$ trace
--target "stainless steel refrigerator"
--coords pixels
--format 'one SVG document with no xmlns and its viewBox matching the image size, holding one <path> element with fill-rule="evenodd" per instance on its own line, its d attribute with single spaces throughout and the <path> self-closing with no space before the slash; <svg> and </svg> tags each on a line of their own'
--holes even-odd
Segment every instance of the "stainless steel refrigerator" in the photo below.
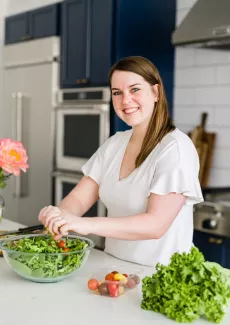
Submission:
<svg viewBox="0 0 230 325">
<path fill-rule="evenodd" d="M 41 208 L 52 203 L 52 175 L 54 154 L 55 120 L 55 113 L 56 97 L 59 81 L 59 52 L 60 46 L 58 37 L 51 37 L 27 42 L 4 46 L 3 55 L 3 97 L 1 101 L 0 114 L 0 138 L 9 137 L 17 140 L 22 141 L 27 150 L 29 167 L 27 174 L 22 172 L 20 177 L 11 176 L 6 187 L 1 193 L 6 203 L 5 218 L 27 225 L 33 225 L 38 223 L 37 217 Z"/>
</svg>

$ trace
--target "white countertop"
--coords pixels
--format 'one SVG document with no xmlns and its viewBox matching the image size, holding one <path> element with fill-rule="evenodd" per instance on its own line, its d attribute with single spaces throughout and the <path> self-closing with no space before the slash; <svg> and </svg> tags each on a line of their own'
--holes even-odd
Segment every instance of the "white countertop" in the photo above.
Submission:
<svg viewBox="0 0 230 325">
<path fill-rule="evenodd" d="M 88 260 L 81 270 L 71 277 L 61 282 L 57 283 L 43 284 L 31 282 L 23 279 L 17 275 L 8 267 L 3 258 L 0 258 L 0 324 L 5 325 L 27 325 L 31 324 L 36 325 L 66 325 L 71 324 L 94 325 L 146 325 L 168 325 L 177 323 L 160 314 L 143 310 L 140 306 L 142 297 L 141 290 L 141 284 L 136 288 L 117 298 L 113 298 L 95 295 L 89 292 L 87 288 L 87 278 L 89 274 L 99 268 L 110 265 L 131 264 L 119 260 L 103 252 L 96 250 L 92 250 Z M 0 229 L 4 229 L 13 230 L 18 229 L 21 225 L 15 223 L 4 219 L 0 225 Z M 221 324 L 221 325 L 230 325 L 230 306 L 228 312 Z M 152 268 L 145 267 L 141 277 L 152 274 Z M 191 324 L 200 325 L 213 324 L 205 320 L 201 319 Z"/>
</svg>

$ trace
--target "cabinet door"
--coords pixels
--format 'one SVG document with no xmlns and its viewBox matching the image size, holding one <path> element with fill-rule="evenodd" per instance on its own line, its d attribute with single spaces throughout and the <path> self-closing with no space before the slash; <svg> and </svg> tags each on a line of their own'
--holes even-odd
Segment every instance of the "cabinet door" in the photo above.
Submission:
<svg viewBox="0 0 230 325">
<path fill-rule="evenodd" d="M 91 45 L 90 68 L 90 85 L 95 86 L 101 86 L 108 85 L 108 76 L 109 70 L 112 64 L 112 59 L 113 21 L 113 12 L 115 8 L 113 8 L 114 0 L 91 0 L 91 20 L 92 24 L 91 29 Z"/>
<path fill-rule="evenodd" d="M 89 62 L 90 48 L 89 50 L 90 36 L 89 34 L 90 30 L 90 5 L 89 0 L 68 0 L 62 3 L 62 30 L 61 37 L 62 35 L 61 54 L 61 84 L 63 88 L 74 87 L 84 84 L 86 84 L 89 78 Z"/>
<path fill-rule="evenodd" d="M 8 44 L 15 43 L 27 40 L 31 38 L 31 36 L 29 33 L 29 14 L 27 13 L 24 13 L 16 15 L 9 17 L 8 16 L 5 20 L 5 44 Z"/>
<path fill-rule="evenodd" d="M 30 33 L 34 39 L 45 37 L 53 36 L 59 34 L 59 4 L 55 4 L 37 9 L 30 12 Z"/>
<path fill-rule="evenodd" d="M 203 254 L 206 260 L 218 263 L 224 267 L 226 267 L 226 239 L 219 236 L 214 235 L 198 231 L 194 231 L 194 236 L 193 240 L 194 244 Z"/>
</svg>

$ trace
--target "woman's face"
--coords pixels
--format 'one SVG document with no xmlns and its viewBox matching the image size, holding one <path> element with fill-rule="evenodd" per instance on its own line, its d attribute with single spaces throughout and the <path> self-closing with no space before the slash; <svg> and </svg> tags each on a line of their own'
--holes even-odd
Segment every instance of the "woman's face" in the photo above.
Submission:
<svg viewBox="0 0 230 325">
<path fill-rule="evenodd" d="M 143 77 L 135 73 L 126 71 L 120 71 L 118 70 L 113 73 L 111 80 L 111 87 L 113 104 L 116 114 L 127 124 L 132 127 L 142 124 L 146 124 L 147 125 L 150 119 L 156 102 L 158 98 L 158 85 L 151 86 Z"/>
</svg>

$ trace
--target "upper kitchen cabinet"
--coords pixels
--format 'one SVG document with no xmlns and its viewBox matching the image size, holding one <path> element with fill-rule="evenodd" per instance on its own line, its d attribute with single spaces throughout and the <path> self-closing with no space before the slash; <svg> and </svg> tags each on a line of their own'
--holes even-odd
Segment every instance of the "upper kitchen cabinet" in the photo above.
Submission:
<svg viewBox="0 0 230 325">
<path fill-rule="evenodd" d="M 169 103 L 172 107 L 174 51 L 171 41 L 171 34 L 175 27 L 175 0 L 164 0 L 160 1 L 148 0 L 143 1 L 131 0 L 67 0 L 62 3 L 61 18 L 62 25 L 61 40 L 61 88 L 68 88 L 90 86 L 108 86 L 108 73 L 111 66 L 120 58 L 131 55 L 139 55 L 144 56 L 151 60 L 158 68 L 163 78 Z"/>
<path fill-rule="evenodd" d="M 61 76 L 62 80 L 61 82 L 63 87 L 72 87 L 76 85 L 84 83 L 88 83 L 89 75 L 89 65 L 90 61 L 89 57 L 90 51 L 89 47 L 90 45 L 90 0 L 71 0 L 65 1 L 62 5 L 62 27 L 61 40 L 62 44 L 61 49 Z"/>
<path fill-rule="evenodd" d="M 55 3 L 57 4 L 47 6 L 23 13 L 7 17 L 6 16 L 5 23 L 5 44 L 9 44 L 35 39 L 52 36 L 60 34 L 60 3 Z"/>
<path fill-rule="evenodd" d="M 9 44 L 18 42 L 23 41 L 27 39 L 29 39 L 29 13 L 21 13 L 23 14 L 18 14 L 13 16 L 7 17 L 6 16 L 5 23 L 5 44 Z"/>
<path fill-rule="evenodd" d="M 40 8 L 31 12 L 29 16 L 30 18 L 30 32 L 32 36 L 33 39 L 35 39 L 52 36 L 59 35 L 60 33 L 60 6 L 59 4 L 55 4 L 53 5 L 52 5 Z"/>
<path fill-rule="evenodd" d="M 62 17 L 62 23 L 61 74 L 61 86 L 65 88 L 102 85 L 106 83 L 108 71 L 111 64 L 111 58 L 112 26 L 113 0 L 68 0 L 63 2 Z"/>
<path fill-rule="evenodd" d="M 61 61 L 60 88 L 91 87 L 108 86 L 108 71 L 115 62 L 123 57 L 136 55 L 146 57 L 156 65 L 162 77 L 164 84 L 170 112 L 172 112 L 173 98 L 174 66 L 174 48 L 171 43 L 171 35 L 175 28 L 175 19 L 176 7 L 175 0 L 146 0 L 142 1 L 134 0 L 67 0 L 62 3 L 61 18 L 62 29 L 61 36 Z M 127 129 L 127 125 L 118 118 L 111 109 L 110 119 L 111 121 L 111 135 L 116 131 Z"/>
</svg>

